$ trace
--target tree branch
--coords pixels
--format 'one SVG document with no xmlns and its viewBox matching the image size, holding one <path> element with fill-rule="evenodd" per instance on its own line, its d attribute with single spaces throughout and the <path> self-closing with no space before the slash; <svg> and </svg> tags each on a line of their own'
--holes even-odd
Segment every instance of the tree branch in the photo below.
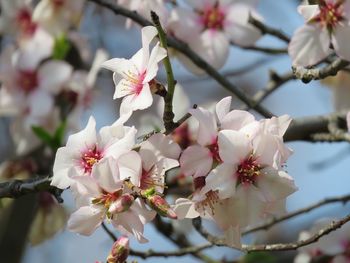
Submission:
<svg viewBox="0 0 350 263">
<path fill-rule="evenodd" d="M 338 72 L 346 67 L 350 64 L 350 62 L 338 58 L 332 62 L 328 65 L 322 68 L 314 68 L 308 69 L 304 67 L 292 67 L 293 71 L 294 74 L 297 79 L 301 79 L 303 83 L 308 83 L 313 80 L 318 80 L 323 79 L 329 76 L 335 76 Z"/>
<path fill-rule="evenodd" d="M 306 207 L 297 210 L 277 218 L 275 218 L 264 224 L 250 228 L 245 231 L 242 232 L 243 235 L 247 234 L 261 230 L 266 230 L 278 223 L 288 220 L 299 215 L 301 215 L 309 212 L 320 207 L 325 205 L 334 203 L 341 202 L 344 204 L 350 201 L 350 193 L 349 195 L 341 196 L 337 197 L 327 198 L 323 200 Z"/>
<path fill-rule="evenodd" d="M 322 237 L 336 230 L 341 227 L 345 224 L 350 221 L 350 214 L 336 221 L 332 221 L 329 225 L 325 227 L 320 230 L 315 234 L 306 239 L 297 241 L 293 243 L 283 243 L 269 244 L 247 245 L 243 244 L 241 250 L 245 252 L 268 251 L 281 251 L 294 250 L 298 248 L 303 247 L 316 242 Z M 200 218 L 196 218 L 198 219 L 193 220 L 193 224 L 196 230 L 205 238 L 210 242 L 218 246 L 228 246 L 222 240 L 210 234 L 207 230 L 203 228 Z"/>
</svg>

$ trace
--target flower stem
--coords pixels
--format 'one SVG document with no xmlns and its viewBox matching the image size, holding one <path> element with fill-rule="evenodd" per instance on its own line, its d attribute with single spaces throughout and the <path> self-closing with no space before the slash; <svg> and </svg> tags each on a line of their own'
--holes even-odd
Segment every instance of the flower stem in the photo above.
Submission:
<svg viewBox="0 0 350 263">
<path fill-rule="evenodd" d="M 167 47 L 167 39 L 166 34 L 160 23 L 158 15 L 155 12 L 151 11 L 151 14 L 152 20 L 156 28 L 157 28 L 158 34 L 160 41 L 160 46 L 164 48 L 167 52 L 167 56 L 163 59 L 163 63 L 166 71 L 167 77 L 168 90 L 166 95 L 164 98 L 165 105 L 164 108 L 163 120 L 166 131 L 172 130 L 175 124 L 173 120 L 174 119 L 173 106 L 172 101 L 173 99 L 176 82 L 174 78 L 172 67 L 170 62 L 169 55 Z"/>
</svg>

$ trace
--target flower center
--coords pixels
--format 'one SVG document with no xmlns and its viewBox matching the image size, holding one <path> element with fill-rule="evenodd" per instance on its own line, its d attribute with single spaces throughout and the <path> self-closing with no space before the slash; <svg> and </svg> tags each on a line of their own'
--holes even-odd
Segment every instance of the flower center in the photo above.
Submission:
<svg viewBox="0 0 350 263">
<path fill-rule="evenodd" d="M 65 0 L 52 0 L 52 3 L 55 8 L 60 8 L 65 4 Z"/>
<path fill-rule="evenodd" d="M 16 22 L 21 31 L 26 35 L 30 36 L 33 35 L 37 27 L 37 25 L 36 23 L 32 21 L 31 12 L 27 9 L 23 8 L 18 11 L 16 18 Z"/>
<path fill-rule="evenodd" d="M 130 71 L 124 72 L 124 73 L 127 83 L 126 85 L 128 90 L 131 89 L 131 93 L 133 93 L 137 95 L 139 95 L 142 90 L 143 86 L 143 81 L 145 77 L 146 73 L 146 71 L 141 74 L 136 74 L 129 70 Z"/>
<path fill-rule="evenodd" d="M 334 30 L 334 29 L 339 23 L 345 19 L 343 15 L 343 0 L 339 0 L 336 2 L 327 2 L 326 0 L 323 0 L 319 1 L 320 12 L 315 18 L 310 21 L 314 22 L 313 21 L 317 22 L 321 24 L 321 26 L 326 27 L 330 32 Z"/>
<path fill-rule="evenodd" d="M 93 165 L 103 158 L 103 154 L 99 149 L 98 151 L 96 144 L 94 147 L 89 149 L 81 155 L 81 164 L 83 168 L 85 173 L 90 174 L 91 174 L 92 169 Z"/>
<path fill-rule="evenodd" d="M 211 190 L 205 194 L 206 198 L 202 201 L 196 204 L 197 207 L 203 209 L 203 214 L 205 215 L 207 209 L 210 209 L 212 215 L 213 214 L 215 213 L 215 204 L 219 203 L 219 198 L 217 189 L 216 191 Z"/>
<path fill-rule="evenodd" d="M 140 189 L 146 190 L 153 187 L 160 187 L 164 188 L 164 184 L 160 177 L 156 176 L 158 175 L 154 173 L 155 167 L 156 166 L 152 166 L 147 172 L 145 169 L 142 169 L 142 172 L 140 185 Z"/>
<path fill-rule="evenodd" d="M 24 70 L 20 70 L 18 73 L 17 79 L 17 83 L 20 88 L 27 94 L 31 92 L 37 88 L 38 84 L 38 79 L 37 72 L 35 71 Z"/>
<path fill-rule="evenodd" d="M 210 154 L 215 162 L 220 163 L 223 161 L 221 159 L 219 153 L 218 138 L 216 138 L 212 144 L 208 146 L 207 146 L 210 151 Z"/>
<path fill-rule="evenodd" d="M 238 179 L 237 181 L 237 185 L 248 185 L 255 184 L 257 178 L 260 174 L 261 167 L 257 162 L 253 155 L 251 155 L 239 164 L 236 173 L 236 175 Z"/>
<path fill-rule="evenodd" d="M 210 29 L 222 29 L 224 25 L 225 15 L 225 13 L 216 5 L 212 7 L 207 9 L 200 13 L 201 17 L 201 22 L 204 26 L 205 28 Z"/>
<path fill-rule="evenodd" d="M 207 178 L 204 176 L 199 176 L 201 177 L 197 177 L 193 179 L 194 188 L 195 190 L 203 188 L 205 186 L 206 182 L 205 179 Z"/>
</svg>

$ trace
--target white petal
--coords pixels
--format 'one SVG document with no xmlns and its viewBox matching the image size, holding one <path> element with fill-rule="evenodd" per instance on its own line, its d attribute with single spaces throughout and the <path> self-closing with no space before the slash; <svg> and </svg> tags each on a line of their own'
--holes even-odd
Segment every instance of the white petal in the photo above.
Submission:
<svg viewBox="0 0 350 263">
<path fill-rule="evenodd" d="M 74 162 L 72 154 L 67 148 L 68 147 L 62 147 L 57 150 L 54 164 L 53 169 L 53 176 L 52 178 L 51 185 L 55 186 L 61 189 L 64 189 L 70 186 L 72 182 L 72 179 L 68 177 L 69 171 L 72 167 L 74 164 Z"/>
<path fill-rule="evenodd" d="M 118 159 L 120 178 L 122 180 L 129 178 L 132 183 L 137 186 L 140 186 L 140 181 L 142 169 L 142 161 L 140 156 L 137 152 L 133 151 L 128 152 L 128 153 L 121 155 Z"/>
<path fill-rule="evenodd" d="M 329 48 L 330 41 L 327 30 L 323 30 L 319 28 L 312 26 L 308 25 L 304 25 L 295 31 L 295 32 L 288 47 L 288 52 L 292 60 L 293 65 L 308 66 L 313 65 L 329 55 L 332 52 Z"/>
<path fill-rule="evenodd" d="M 230 130 L 224 130 L 219 132 L 218 137 L 219 154 L 221 159 L 226 163 L 230 163 L 236 166 L 240 162 L 244 160 L 252 151 L 251 143 L 247 135 L 241 132 Z"/>
<path fill-rule="evenodd" d="M 43 89 L 37 89 L 30 93 L 28 100 L 30 111 L 30 115 L 35 116 L 48 116 L 48 115 L 52 110 L 54 105 L 53 96 L 47 91 Z"/>
<path fill-rule="evenodd" d="M 206 178 L 206 183 L 204 187 L 203 186 L 203 191 L 205 191 L 214 190 L 212 191 L 218 190 L 218 194 L 220 198 L 221 199 L 225 199 L 231 197 L 235 194 L 236 184 L 237 180 L 236 173 L 237 166 L 232 165 L 223 163 L 210 172 L 208 176 Z"/>
<path fill-rule="evenodd" d="M 334 47 L 336 54 L 340 57 L 346 60 L 350 61 L 350 52 L 349 47 L 347 44 L 350 40 L 350 25 L 345 25 L 347 26 L 340 26 L 336 27 L 332 36 L 332 43 Z"/>
<path fill-rule="evenodd" d="M 196 108 L 198 109 L 191 109 L 190 108 L 189 113 L 198 120 L 199 124 L 197 136 L 197 141 L 199 144 L 204 146 L 213 144 L 215 141 L 217 137 L 217 126 L 216 122 L 215 115 L 209 111 L 201 107 Z"/>
<path fill-rule="evenodd" d="M 242 46 L 248 46 L 252 45 L 262 36 L 261 31 L 249 23 L 249 15 L 252 14 L 256 19 L 260 20 L 258 16 L 254 15 L 254 11 L 246 5 L 238 4 L 233 6 L 229 10 L 226 18 L 225 31 L 229 36 L 230 40 L 231 40 L 236 44 Z"/>
<path fill-rule="evenodd" d="M 53 60 L 49 60 L 51 61 L 44 62 L 40 67 L 38 72 L 39 84 L 40 87 L 49 91 L 55 94 L 56 94 L 63 88 L 63 84 L 68 81 L 72 74 L 73 70 L 72 66 L 69 64 L 63 61 Z"/>
<path fill-rule="evenodd" d="M 221 121 L 221 129 L 238 130 L 250 123 L 254 122 L 255 120 L 254 116 L 250 113 L 246 111 L 237 110 L 233 110 L 233 111 L 227 113 Z"/>
<path fill-rule="evenodd" d="M 111 157 L 103 159 L 95 165 L 93 167 L 91 175 L 97 182 L 100 187 L 106 191 L 110 193 L 112 193 L 116 191 L 120 188 L 122 187 L 123 183 L 120 179 L 118 166 L 116 160 L 115 160 Z"/>
<path fill-rule="evenodd" d="M 348 132 L 350 132 L 350 112 L 348 112 L 347 114 L 347 118 L 346 121 L 347 119 L 347 124 Z"/>
<path fill-rule="evenodd" d="M 216 105 L 216 113 L 219 123 L 221 123 L 226 114 L 230 111 L 230 109 L 232 98 L 231 96 L 228 96 L 219 101 Z"/>
<path fill-rule="evenodd" d="M 89 120 L 86 127 L 84 129 L 77 133 L 70 135 L 67 141 L 66 147 L 74 149 L 77 153 L 80 153 L 90 147 L 95 145 L 97 142 L 97 137 L 95 127 L 96 127 L 96 123 L 94 117 L 90 116 Z"/>
<path fill-rule="evenodd" d="M 195 218 L 199 216 L 199 214 L 195 209 L 194 202 L 189 199 L 183 198 L 179 198 L 175 201 L 175 205 L 172 206 L 172 208 L 175 212 L 179 220 L 186 218 Z"/>
<path fill-rule="evenodd" d="M 164 48 L 160 47 L 159 42 L 152 50 L 151 55 L 149 59 L 146 71 L 146 75 L 144 81 L 144 83 L 148 82 L 152 80 L 156 77 L 158 70 L 158 63 L 167 56 L 167 52 Z"/>
<path fill-rule="evenodd" d="M 294 183 L 293 179 L 284 172 L 280 171 L 270 168 L 266 168 L 261 170 L 261 177 L 257 177 L 257 186 L 262 192 L 264 196 L 268 202 L 274 202 L 285 198 L 296 191 L 297 189 Z"/>
<path fill-rule="evenodd" d="M 70 231 L 78 233 L 86 236 L 91 235 L 102 222 L 104 217 L 104 213 L 99 210 L 87 206 L 79 208 L 76 212 L 72 213 L 68 221 L 68 226 L 67 226 Z"/>
<path fill-rule="evenodd" d="M 215 30 L 205 30 L 201 35 L 198 41 L 197 45 L 203 44 L 205 52 L 203 53 L 199 53 L 210 65 L 217 69 L 221 68 L 227 60 L 229 53 L 229 41 L 227 37 L 223 32 Z M 189 44 L 191 47 L 193 46 L 196 52 L 197 47 L 194 46 L 193 42 Z"/>
<path fill-rule="evenodd" d="M 297 11 L 303 16 L 306 21 L 308 21 L 313 18 L 319 14 L 320 10 L 318 5 L 300 5 L 299 7 L 298 5 Z"/>
</svg>

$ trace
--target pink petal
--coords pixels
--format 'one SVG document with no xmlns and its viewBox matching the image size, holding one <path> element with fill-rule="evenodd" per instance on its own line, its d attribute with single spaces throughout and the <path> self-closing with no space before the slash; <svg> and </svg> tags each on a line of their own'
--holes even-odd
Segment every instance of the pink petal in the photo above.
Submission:
<svg viewBox="0 0 350 263">
<path fill-rule="evenodd" d="M 218 137 L 219 154 L 224 163 L 228 163 L 236 165 L 247 157 L 252 151 L 252 146 L 250 141 L 246 134 L 237 131 L 229 130 L 224 130 L 219 132 Z"/>
<path fill-rule="evenodd" d="M 180 158 L 180 165 L 182 173 L 183 173 L 187 176 L 189 176 L 193 175 L 194 177 L 205 176 L 208 174 L 212 166 L 213 160 L 208 149 L 199 145 L 194 145 L 189 147 L 188 147 L 182 154 Z"/>
<path fill-rule="evenodd" d="M 350 52 L 348 44 L 350 40 L 350 25 L 345 25 L 347 26 L 337 26 L 332 36 L 332 43 L 334 47 L 336 54 L 340 57 L 344 59 L 349 61 L 350 59 Z"/>
<path fill-rule="evenodd" d="M 219 123 L 221 123 L 226 114 L 230 111 L 230 109 L 232 98 L 231 96 L 228 96 L 219 101 L 216 105 L 216 113 Z"/>
<path fill-rule="evenodd" d="M 214 114 L 207 110 L 202 108 L 203 107 L 199 107 L 196 109 L 190 109 L 189 111 L 193 117 L 194 117 L 198 120 L 199 124 L 198 132 L 197 137 L 197 141 L 200 145 L 204 146 L 207 145 L 211 145 L 215 140 L 217 136 L 217 127 L 216 120 Z"/>
</svg>

